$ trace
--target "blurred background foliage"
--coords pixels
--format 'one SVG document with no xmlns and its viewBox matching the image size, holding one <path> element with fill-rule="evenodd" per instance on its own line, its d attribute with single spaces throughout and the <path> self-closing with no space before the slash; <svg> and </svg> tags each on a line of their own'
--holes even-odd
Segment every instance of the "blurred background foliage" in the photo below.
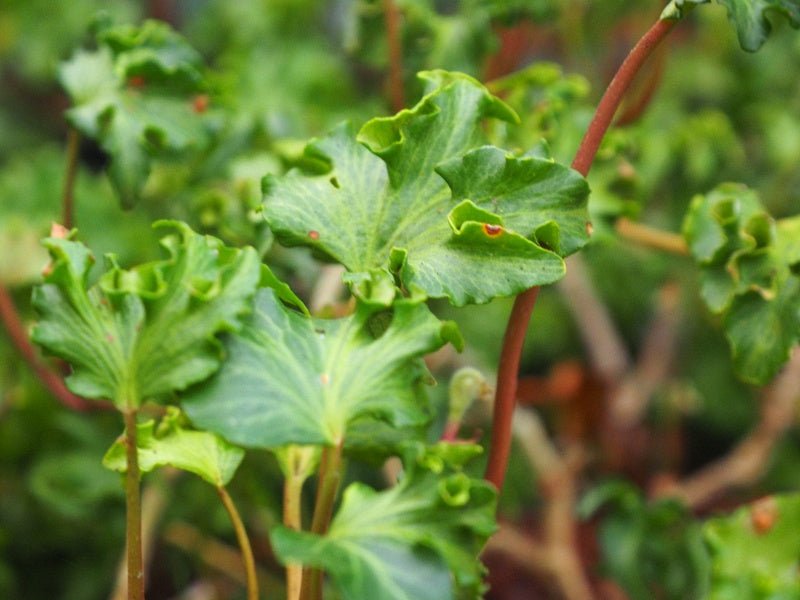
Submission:
<svg viewBox="0 0 800 600">
<path fill-rule="evenodd" d="M 209 137 L 181 160 L 153 151 L 138 204 L 124 211 L 106 174 L 109 157 L 98 142 L 82 139 L 75 192 L 79 232 L 98 257 L 113 251 L 124 265 L 151 259 L 156 246 L 150 223 L 173 217 L 236 245 L 251 244 L 306 299 L 321 270 L 307 251 L 277 247 L 259 214 L 261 176 L 304 164 L 303 143 L 348 118 L 358 126 L 370 117 L 390 114 L 387 89 L 388 50 L 382 0 L 113 0 L 3 0 L 0 15 L 0 283 L 9 290 L 26 324 L 34 319 L 28 299 L 47 258 L 37 242 L 61 216 L 69 98 L 58 82 L 59 66 L 81 48 L 95 48 L 92 23 L 137 23 L 148 16 L 168 21 L 202 55 L 208 84 L 197 107 Z M 654 462 L 677 477 L 722 456 L 752 425 L 758 414 L 757 390 L 736 380 L 722 330 L 698 300 L 695 270 L 688 261 L 620 241 L 613 224 L 621 215 L 677 232 L 690 199 L 724 180 L 738 180 L 758 189 L 774 216 L 791 215 L 800 207 L 800 37 L 782 23 L 759 54 L 742 53 L 720 6 L 697 9 L 647 68 L 622 111 L 630 121 L 610 131 L 590 177 L 594 240 L 583 254 L 592 281 L 632 355 L 637 356 L 664 284 L 680 284 L 678 346 L 668 382 L 655 391 L 647 421 L 653 430 L 682 440 Z M 491 125 L 494 143 L 519 152 L 548 153 L 568 164 L 604 86 L 627 51 L 660 12 L 661 1 L 517 0 L 400 0 L 406 102 L 410 106 L 422 91 L 414 73 L 427 68 L 462 70 L 486 82 L 521 114 L 521 128 Z M 100 409 L 76 414 L 57 404 L 20 360 L 6 335 L 0 333 L 0 598 L 87 600 L 109 597 L 123 544 L 123 493 L 118 476 L 102 468 L 100 458 L 119 433 L 118 420 Z M 625 486 L 593 490 L 600 516 L 587 526 L 586 544 L 598 570 L 638 598 L 699 598 L 707 568 L 699 526 L 675 503 L 650 505 Z M 200 579 L 213 582 L 218 598 L 242 598 L 243 591 L 225 573 L 224 552 L 208 541 L 234 541 L 226 517 L 213 494 L 192 478 L 152 476 L 147 481 L 167 503 L 153 560 L 150 598 L 178 598 Z M 533 380 L 547 380 L 561 365 L 576 364 L 582 377 L 592 379 L 579 330 L 557 287 L 542 291 L 525 350 L 524 371 Z M 281 572 L 270 552 L 266 530 L 280 518 L 280 471 L 266 454 L 250 453 L 230 489 L 247 516 L 265 579 L 274 582 Z M 457 320 L 467 341 L 467 353 L 457 360 L 493 374 L 511 300 L 462 309 L 436 304 L 440 316 Z M 758 495 L 800 488 L 800 437 L 794 429 L 782 442 L 759 485 L 726 499 L 723 508 Z M 542 494 L 526 461 L 515 453 L 501 506 L 503 518 L 533 524 Z M 526 400 L 538 405 L 554 438 L 567 435 L 559 402 L 541 394 Z M 492 578 L 491 598 L 517 598 L 502 573 Z M 586 405 L 599 402 L 603 390 L 588 386 L 572 401 Z M 434 374 L 445 382 L 455 364 L 445 361 Z M 766 592 L 755 597 L 719 593 L 718 598 L 786 598 Z M 713 525 L 714 546 L 732 531 Z M 350 472 L 378 479 L 368 466 L 356 466 Z M 662 585 L 653 582 L 666 571 L 675 575 Z M 599 542 L 589 539 L 600 518 Z M 485 416 L 476 415 L 476 428 L 486 428 Z M 443 399 L 445 385 L 432 392 Z"/>
</svg>

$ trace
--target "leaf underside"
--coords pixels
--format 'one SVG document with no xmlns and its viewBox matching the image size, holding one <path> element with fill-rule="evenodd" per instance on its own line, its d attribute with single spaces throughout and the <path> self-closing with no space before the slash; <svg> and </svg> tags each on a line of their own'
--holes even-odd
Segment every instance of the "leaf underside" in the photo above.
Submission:
<svg viewBox="0 0 800 600">
<path fill-rule="evenodd" d="M 290 444 L 313 445 L 334 445 L 347 440 L 347 433 L 361 421 L 379 419 L 401 428 L 422 425 L 430 419 L 419 383 L 425 372 L 419 358 L 445 344 L 446 329 L 419 300 L 398 300 L 390 313 L 376 313 L 376 306 L 360 304 L 353 316 L 334 320 L 311 319 L 284 306 L 271 289 L 262 289 L 257 293 L 254 312 L 245 320 L 243 328 L 226 339 L 227 359 L 217 375 L 204 385 L 185 394 L 183 407 L 197 426 L 219 433 L 231 441 L 245 446 L 272 448 Z M 373 325 L 382 318 L 391 318 L 385 330 L 376 336 Z"/>
<path fill-rule="evenodd" d="M 373 119 L 364 126 L 356 138 L 346 125 L 308 146 L 305 153 L 330 167 L 325 174 L 310 175 L 294 171 L 283 177 L 265 177 L 265 218 L 280 240 L 286 245 L 306 245 L 342 264 L 353 274 L 363 274 L 378 269 L 395 272 L 404 288 L 423 290 L 429 297 L 446 297 L 455 305 L 484 302 L 558 280 L 564 273 L 563 257 L 576 251 L 588 240 L 586 202 L 589 187 L 579 174 L 550 160 L 526 157 L 520 159 L 492 146 L 482 146 L 481 121 L 490 116 L 514 121 L 514 112 L 473 79 L 461 74 L 437 71 L 420 74 L 429 83 L 429 91 L 415 107 L 388 118 Z"/>
<path fill-rule="evenodd" d="M 217 369 L 221 360 L 221 347 L 214 334 L 239 327 L 239 315 L 245 312 L 259 280 L 260 266 L 258 256 L 252 248 L 236 249 L 226 247 L 217 239 L 196 234 L 183 223 L 163 222 L 157 225 L 171 227 L 175 232 L 161 241 L 170 257 L 129 270 L 120 269 L 112 256 L 108 256 L 108 269 L 97 284 L 88 286 L 88 273 L 94 259 L 88 249 L 80 243 L 60 238 L 49 238 L 44 241 L 53 262 L 44 284 L 34 289 L 33 304 L 41 316 L 32 333 L 33 340 L 51 353 L 68 361 L 74 370 L 67 380 L 70 390 L 86 398 L 109 398 L 122 410 L 136 407 L 143 399 L 154 398 L 182 389 L 207 377 Z"/>
<path fill-rule="evenodd" d="M 379 492 L 361 483 L 353 483 L 345 490 L 341 506 L 324 537 L 279 527 L 270 534 L 272 542 L 280 560 L 325 569 L 345 600 L 440 600 L 481 597 L 483 568 L 477 557 L 486 540 L 496 528 L 494 517 L 496 498 L 495 490 L 484 481 L 471 479 L 459 472 L 437 474 L 424 468 L 406 465 L 409 470 L 402 482 L 393 488 Z"/>
</svg>

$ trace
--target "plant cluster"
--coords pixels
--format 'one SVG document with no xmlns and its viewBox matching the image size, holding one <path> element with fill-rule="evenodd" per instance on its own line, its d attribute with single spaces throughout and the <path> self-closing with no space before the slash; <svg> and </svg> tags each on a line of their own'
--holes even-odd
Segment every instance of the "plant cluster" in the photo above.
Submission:
<svg viewBox="0 0 800 600">
<path fill-rule="evenodd" d="M 98 531 L 126 541 L 115 598 L 172 596 L 194 579 L 192 562 L 175 562 L 163 584 L 150 566 L 160 515 L 178 511 L 162 537 L 187 550 L 200 546 L 187 540 L 221 532 L 237 542 L 242 587 L 223 597 L 380 600 L 504 597 L 506 578 L 491 557 L 510 555 L 543 597 L 784 598 L 800 593 L 796 495 L 771 495 L 725 516 L 699 520 L 698 510 L 797 488 L 796 439 L 761 488 L 753 486 L 797 413 L 800 282 L 797 201 L 797 82 L 776 65 L 783 53 L 799 58 L 800 5 L 794 0 L 719 0 L 716 14 L 708 0 L 653 2 L 638 11 L 615 1 L 601 8 L 574 0 L 529 2 L 393 0 L 208 3 L 182 12 L 174 2 L 152 3 L 159 19 L 145 19 L 133 1 L 96 14 L 101 3 L 88 0 L 67 7 L 55 33 L 17 39 L 47 2 L 16 3 L 0 19 L 0 60 L 20 91 L 49 98 L 52 123 L 13 125 L 21 105 L 0 108 L 0 122 L 11 132 L 1 147 L 0 312 L 10 343 L 0 346 L 4 364 L 22 356 L 36 377 L 0 369 L 0 483 L 20 484 L 15 466 L 40 452 L 26 484 L 0 504 L 0 597 L 49 597 L 48 582 L 28 583 L 4 557 L 14 538 L 42 527 L 46 518 L 73 525 L 121 499 L 116 472 L 124 479 L 125 519 Z M 588 79 L 528 57 L 548 53 L 594 72 L 600 33 L 610 30 L 631 47 L 594 109 Z M 752 431 L 718 463 L 692 470 L 680 441 L 695 427 L 731 439 L 756 421 Z M 64 599 L 100 597 L 107 582 L 75 572 L 64 586 Z M 675 53 L 693 59 L 675 74 L 663 42 L 672 31 L 685 32 Z M 726 44 L 720 25 L 728 19 L 742 49 L 768 56 L 769 68 Z M 508 521 L 538 503 L 540 526 L 532 533 Z M 67 129 L 65 153 L 41 142 L 62 126 Z M 45 507 L 40 514 L 17 508 L 28 492 Z M 580 550 L 591 544 L 600 548 L 600 564 L 585 564 Z M 82 551 L 82 569 L 114 568 Z M 752 387 L 770 384 L 755 415 Z M 68 410 L 53 410 L 36 380 Z M 52 443 L 21 439 L 57 431 Z M 53 73 L 36 52 L 61 61 Z M 524 346 L 532 313 L 537 333 Z M 203 560 L 219 565 L 224 547 Z"/>
</svg>

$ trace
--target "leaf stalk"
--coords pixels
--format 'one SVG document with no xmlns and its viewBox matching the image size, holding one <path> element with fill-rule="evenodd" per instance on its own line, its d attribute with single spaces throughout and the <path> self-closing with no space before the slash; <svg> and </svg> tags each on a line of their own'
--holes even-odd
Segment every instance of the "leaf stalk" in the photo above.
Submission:
<svg viewBox="0 0 800 600">
<path fill-rule="evenodd" d="M 128 409 L 123 412 L 125 427 L 125 443 L 127 467 L 126 472 L 126 540 L 128 600 L 144 600 L 144 572 L 142 542 L 142 520 L 140 486 L 140 471 L 138 461 L 137 434 L 137 409 Z"/>
<path fill-rule="evenodd" d="M 257 576 L 255 562 L 250 542 L 242 519 L 231 497 L 224 486 L 216 486 L 217 492 L 232 522 L 237 540 L 240 550 L 246 576 L 247 600 L 258 600 L 259 596 Z"/>
</svg>

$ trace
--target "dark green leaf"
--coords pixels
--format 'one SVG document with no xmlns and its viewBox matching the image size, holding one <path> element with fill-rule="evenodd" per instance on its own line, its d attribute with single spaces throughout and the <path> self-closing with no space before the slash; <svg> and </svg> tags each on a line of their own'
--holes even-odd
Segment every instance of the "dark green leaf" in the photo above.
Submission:
<svg viewBox="0 0 800 600">
<path fill-rule="evenodd" d="M 796 28 L 800 27 L 800 1 L 796 0 L 714 0 L 719 4 L 723 5 L 727 9 L 729 18 L 736 28 L 741 48 L 754 53 L 762 46 L 772 29 L 768 16 L 770 13 L 781 14 L 787 19 L 792 27 Z M 695 5 L 709 3 L 711 0 L 673 0 L 662 13 L 662 18 L 681 18 L 685 10 Z"/>
<path fill-rule="evenodd" d="M 272 289 L 263 289 L 257 293 L 255 310 L 241 330 L 227 338 L 228 358 L 217 376 L 201 387 L 190 391 L 183 402 L 186 412 L 198 426 L 221 434 L 231 441 L 245 446 L 274 447 L 290 444 L 337 444 L 346 438 L 350 426 L 361 418 L 377 417 L 398 426 L 421 425 L 429 418 L 416 384 L 425 372 L 419 358 L 443 345 L 448 328 L 435 318 L 419 299 L 397 300 L 392 312 L 361 302 L 353 316 L 335 320 L 311 319 L 283 306 Z"/>
<path fill-rule="evenodd" d="M 772 378 L 786 361 L 800 334 L 800 281 L 795 273 L 795 266 L 800 260 L 800 220 L 793 218 L 776 222 L 764 210 L 756 193 L 743 186 L 725 183 L 708 194 L 694 198 L 684 223 L 684 233 L 691 251 L 701 268 L 701 294 L 711 311 L 722 315 L 724 327 L 731 346 L 736 370 L 742 378 L 753 383 L 764 384 Z"/>
<path fill-rule="evenodd" d="M 299 563 L 324 569 L 329 573 L 345 600 L 446 600 L 458 597 L 475 598 L 481 595 L 483 568 L 477 557 L 489 535 L 496 529 L 494 517 L 496 494 L 491 485 L 445 467 L 440 459 L 434 460 L 424 452 L 412 464 L 406 463 L 408 471 L 402 481 L 393 488 L 380 492 L 360 483 L 353 483 L 345 490 L 341 506 L 324 537 L 279 527 L 272 532 L 272 543 L 282 561 Z M 438 474 L 423 465 L 432 463 L 441 466 Z M 434 446 L 430 451 L 435 456 L 442 449 Z"/>
<path fill-rule="evenodd" d="M 70 362 L 73 369 L 67 383 L 75 393 L 90 398 L 109 398 L 121 409 L 136 407 L 142 400 L 184 388 L 207 377 L 219 367 L 221 348 L 214 334 L 238 327 L 239 317 L 246 310 L 259 278 L 259 260 L 252 247 L 239 250 L 226 247 L 217 239 L 196 234 L 181 222 L 161 222 L 159 226 L 172 228 L 175 232 L 162 239 L 170 258 L 145 264 L 130 270 L 121 270 L 112 256 L 108 256 L 108 269 L 98 284 L 88 286 L 88 271 L 94 259 L 83 244 L 60 238 L 49 238 L 44 241 L 53 261 L 44 284 L 34 289 L 33 303 L 42 317 L 33 332 L 33 339 L 48 351 Z"/>
<path fill-rule="evenodd" d="M 98 141 L 111 156 L 109 175 L 123 205 L 129 207 L 136 203 L 149 173 L 151 158 L 166 150 L 185 150 L 205 143 L 205 123 L 193 104 L 193 97 L 204 87 L 200 57 L 182 38 L 163 23 L 149 21 L 138 28 L 126 26 L 106 30 L 97 37 L 101 47 L 94 51 L 79 51 L 59 69 L 60 81 L 72 99 L 73 106 L 65 114 L 70 123 L 83 134 Z"/>
<path fill-rule="evenodd" d="M 422 74 L 432 89 L 415 107 L 390 118 L 373 119 L 362 128 L 357 141 L 345 126 L 308 146 L 306 153 L 331 165 L 328 174 L 313 176 L 293 172 L 282 178 L 265 178 L 265 217 L 282 243 L 308 245 L 336 260 L 356 274 L 387 268 L 397 272 L 406 288 L 420 288 L 430 297 L 448 297 L 454 304 L 479 303 L 558 280 L 564 273 L 563 257 L 577 250 L 587 241 L 585 205 L 589 187 L 577 173 L 546 159 L 516 158 L 494 147 L 478 147 L 481 139 L 480 121 L 487 116 L 515 120 L 515 114 L 474 80 L 464 75 L 436 71 Z"/>
</svg>

